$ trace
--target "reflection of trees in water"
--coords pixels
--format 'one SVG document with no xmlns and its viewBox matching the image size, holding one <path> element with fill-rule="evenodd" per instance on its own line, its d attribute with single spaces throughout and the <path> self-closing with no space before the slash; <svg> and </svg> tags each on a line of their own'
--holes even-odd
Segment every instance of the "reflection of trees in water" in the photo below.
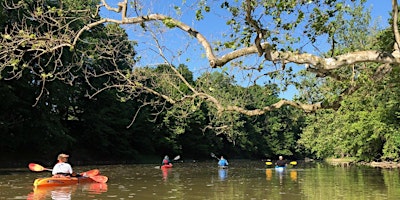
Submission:
<svg viewBox="0 0 400 200">
<path fill-rule="evenodd" d="M 397 196 L 395 197 L 400 197 L 400 192 L 398 188 L 398 187 L 400 184 L 399 170 L 397 169 L 377 169 L 375 170 L 382 172 L 379 174 L 381 174 L 383 182 L 382 185 L 385 185 L 389 194 L 394 194 Z"/>
<path fill-rule="evenodd" d="M 398 189 L 399 179 L 397 169 L 394 174 L 393 171 L 389 170 L 376 169 L 367 167 L 336 167 L 323 165 L 319 165 L 314 169 L 304 175 L 302 182 L 302 189 L 309 200 L 317 199 L 321 199 L 321 197 L 330 197 L 330 199 L 340 198 L 349 199 L 375 199 L 374 197 L 381 199 L 390 199 L 400 196 L 400 192 Z"/>
</svg>

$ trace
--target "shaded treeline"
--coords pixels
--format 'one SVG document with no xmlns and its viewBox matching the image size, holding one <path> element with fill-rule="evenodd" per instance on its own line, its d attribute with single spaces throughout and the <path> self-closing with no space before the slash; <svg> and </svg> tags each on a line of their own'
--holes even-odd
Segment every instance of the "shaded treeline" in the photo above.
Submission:
<svg viewBox="0 0 400 200">
<path fill-rule="evenodd" d="M 30 76 L 25 76 L 18 81 L 0 81 L 2 104 L 0 104 L 1 134 L 0 145 L 2 161 L 28 159 L 46 159 L 53 158 L 58 152 L 67 152 L 72 154 L 74 160 L 98 162 L 104 161 L 143 162 L 146 156 L 161 158 L 164 154 L 175 155 L 179 154 L 192 159 L 199 159 L 210 158 L 210 153 L 215 152 L 232 158 L 236 157 L 245 158 L 263 158 L 280 154 L 291 156 L 296 154 L 296 142 L 303 124 L 303 117 L 295 110 L 287 108 L 269 114 L 265 116 L 251 117 L 233 114 L 227 114 L 227 118 L 234 116 L 237 127 L 228 128 L 233 133 L 224 133 L 218 134 L 212 129 L 205 128 L 210 123 L 211 115 L 206 104 L 199 110 L 184 119 L 173 115 L 177 110 L 164 110 L 155 117 L 155 108 L 146 107 L 142 108 L 130 127 L 131 121 L 141 105 L 140 98 L 123 102 L 118 98 L 116 90 L 108 90 L 100 93 L 92 99 L 87 98 L 84 91 L 88 89 L 83 82 L 78 86 L 70 86 L 57 81 L 52 82 L 46 86 L 46 92 L 36 104 L 36 95 L 41 89 L 40 85 L 28 84 L 36 80 L 25 80 Z M 255 98 L 265 91 L 264 87 L 254 86 L 252 98 L 248 106 L 255 103 L 262 103 L 263 99 Z M 231 85 L 236 90 L 246 89 Z M 277 100 L 276 94 L 270 101 Z M 216 74 L 220 78 L 224 77 L 220 74 Z"/>
</svg>

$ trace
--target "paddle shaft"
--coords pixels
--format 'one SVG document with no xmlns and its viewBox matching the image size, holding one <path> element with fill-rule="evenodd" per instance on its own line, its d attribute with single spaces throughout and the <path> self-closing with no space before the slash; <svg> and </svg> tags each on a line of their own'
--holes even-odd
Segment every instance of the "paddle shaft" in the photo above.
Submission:
<svg viewBox="0 0 400 200">
<path fill-rule="evenodd" d="M 215 157 L 217 156 L 213 153 L 211 153 L 211 157 L 216 158 L 217 160 L 221 160 L 217 157 Z"/>
</svg>

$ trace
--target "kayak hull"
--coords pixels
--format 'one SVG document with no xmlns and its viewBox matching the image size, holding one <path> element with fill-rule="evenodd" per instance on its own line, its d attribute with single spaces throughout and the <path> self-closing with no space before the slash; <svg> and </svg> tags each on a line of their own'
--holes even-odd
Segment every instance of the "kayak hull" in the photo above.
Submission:
<svg viewBox="0 0 400 200">
<path fill-rule="evenodd" d="M 83 183 L 95 183 L 96 181 L 89 177 L 59 177 L 57 178 L 53 177 L 49 177 L 47 178 L 39 178 L 34 181 L 33 185 L 36 187 L 44 187 L 63 186 L 76 184 Z"/>
<path fill-rule="evenodd" d="M 162 164 L 161 169 L 166 169 L 174 167 L 173 166 L 171 163 L 167 165 L 163 165 Z"/>
</svg>

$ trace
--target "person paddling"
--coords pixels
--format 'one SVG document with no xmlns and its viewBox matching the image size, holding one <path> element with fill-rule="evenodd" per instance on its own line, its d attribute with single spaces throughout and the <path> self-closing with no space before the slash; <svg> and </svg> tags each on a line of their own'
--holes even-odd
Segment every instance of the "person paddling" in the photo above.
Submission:
<svg viewBox="0 0 400 200">
<path fill-rule="evenodd" d="M 228 161 L 222 156 L 221 156 L 220 160 L 219 158 L 218 166 L 223 167 L 225 167 L 229 165 Z"/>
<path fill-rule="evenodd" d="M 75 173 L 74 173 L 72 168 L 70 164 L 68 163 L 67 163 L 69 156 L 69 155 L 63 153 L 59 154 L 57 158 L 58 162 L 53 168 L 52 171 L 53 177 L 63 177 L 78 176 L 80 176 Z"/>
<path fill-rule="evenodd" d="M 171 164 L 169 159 L 168 155 L 166 155 L 163 160 L 162 163 L 162 165 L 170 165 Z"/>
<path fill-rule="evenodd" d="M 281 167 L 285 167 L 287 163 L 285 162 L 287 161 L 283 160 L 283 156 L 279 156 L 279 160 L 277 162 L 276 160 L 276 164 L 275 162 L 276 166 Z"/>
</svg>

